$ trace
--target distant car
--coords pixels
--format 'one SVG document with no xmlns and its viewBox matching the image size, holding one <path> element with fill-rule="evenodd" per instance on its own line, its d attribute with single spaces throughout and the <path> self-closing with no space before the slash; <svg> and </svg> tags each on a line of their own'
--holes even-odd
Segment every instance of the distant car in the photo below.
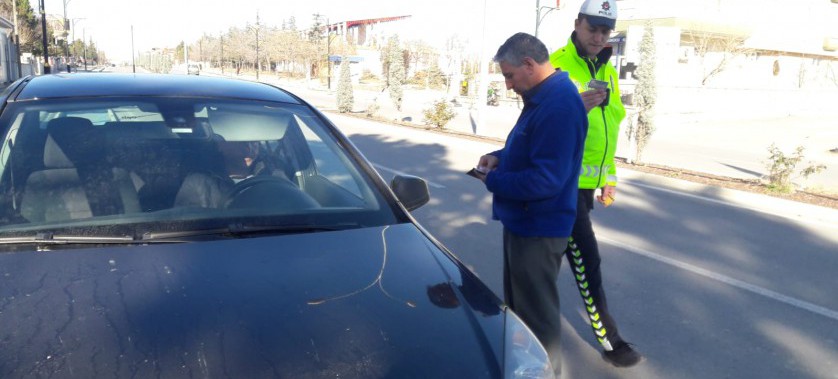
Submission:
<svg viewBox="0 0 838 379">
<path fill-rule="evenodd" d="M 12 84 L 0 95 L 0 125 L 4 140 L 0 152 L 0 326 L 0 377 L 67 377 L 406 378 L 547 378 L 553 374 L 543 348 L 525 325 L 481 282 L 408 214 L 429 200 L 428 184 L 420 178 L 397 175 L 388 186 L 356 148 L 323 114 L 292 94 L 267 84 L 209 77 L 82 73 L 75 75 L 27 77 Z"/>
<path fill-rule="evenodd" d="M 187 74 L 192 75 L 199 75 L 201 70 L 201 68 L 199 64 L 193 64 L 191 63 L 187 65 Z"/>
</svg>

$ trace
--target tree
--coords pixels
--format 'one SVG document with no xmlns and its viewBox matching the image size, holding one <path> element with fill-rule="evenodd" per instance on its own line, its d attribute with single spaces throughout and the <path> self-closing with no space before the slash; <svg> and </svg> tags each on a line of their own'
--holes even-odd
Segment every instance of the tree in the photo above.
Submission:
<svg viewBox="0 0 838 379">
<path fill-rule="evenodd" d="M 351 112 L 354 104 L 354 98 L 351 80 L 350 63 L 347 57 L 343 55 L 341 62 L 340 76 L 337 89 L 337 105 L 339 112 L 343 113 L 347 112 Z"/>
<path fill-rule="evenodd" d="M 636 71 L 637 83 L 634 94 L 634 99 L 637 106 L 637 118 L 636 123 L 631 123 L 628 131 L 630 140 L 633 134 L 636 145 L 636 161 L 642 161 L 642 153 L 655 129 L 654 120 L 654 113 L 657 94 L 655 67 L 655 62 L 656 56 L 653 27 L 651 23 L 647 21 L 644 34 L 641 40 L 639 51 L 641 55 L 639 65 Z M 611 101 L 621 101 L 618 99 L 611 99 Z"/>
<path fill-rule="evenodd" d="M 426 42 L 421 40 L 414 40 L 412 41 L 408 41 L 405 45 L 405 52 L 407 56 L 406 60 L 408 64 L 406 68 L 406 75 L 409 77 L 413 76 L 421 70 L 419 69 L 427 68 L 431 62 L 436 62 L 434 48 Z"/>
<path fill-rule="evenodd" d="M 29 0 L 17 0 L 18 26 L 18 31 L 20 47 L 21 52 L 30 52 L 36 55 L 42 55 L 43 51 L 41 40 L 41 35 L 40 20 L 35 14 Z M 14 8 L 14 0 L 2 0 L 0 3 L 0 15 L 9 20 L 13 20 Z"/>
<path fill-rule="evenodd" d="M 747 37 L 742 36 L 704 32 L 697 32 L 690 34 L 691 42 L 695 50 L 695 54 L 700 58 L 703 72 L 702 85 L 706 85 L 710 79 L 724 71 L 730 63 L 738 56 L 750 53 L 751 49 L 745 48 L 744 43 Z"/>
<path fill-rule="evenodd" d="M 404 62 L 404 56 L 399 43 L 398 36 L 394 36 L 389 39 L 386 49 L 387 54 L 386 77 L 387 88 L 389 89 L 389 94 L 397 110 L 401 110 L 403 95 L 403 87 L 405 75 Z"/>
</svg>

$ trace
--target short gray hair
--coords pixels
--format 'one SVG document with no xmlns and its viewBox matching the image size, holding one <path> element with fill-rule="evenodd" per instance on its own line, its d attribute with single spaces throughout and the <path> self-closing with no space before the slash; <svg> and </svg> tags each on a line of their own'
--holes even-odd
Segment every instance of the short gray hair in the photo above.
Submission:
<svg viewBox="0 0 838 379">
<path fill-rule="evenodd" d="M 542 64 L 548 61 L 549 57 L 548 51 L 545 45 L 537 38 L 527 33 L 519 32 L 508 38 L 499 48 L 493 60 L 498 63 L 505 62 L 516 67 L 521 66 L 524 58 L 529 57 L 533 59 L 536 63 Z"/>
</svg>

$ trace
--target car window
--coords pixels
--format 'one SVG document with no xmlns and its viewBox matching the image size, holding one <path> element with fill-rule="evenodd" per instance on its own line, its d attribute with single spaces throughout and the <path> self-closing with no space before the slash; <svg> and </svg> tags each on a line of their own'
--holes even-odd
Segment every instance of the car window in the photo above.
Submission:
<svg viewBox="0 0 838 379">
<path fill-rule="evenodd" d="M 39 112 L 40 126 L 44 130 L 48 122 L 53 119 L 61 117 L 75 117 L 84 118 L 90 121 L 94 125 L 103 125 L 108 122 L 156 121 L 163 121 L 163 117 L 153 104 L 143 104 L 142 106 L 126 104 L 103 104 L 93 108 L 87 107 L 79 107 L 79 109 L 69 109 L 61 111 L 51 110 L 44 110 Z"/>
<path fill-rule="evenodd" d="M 216 101 L 182 98 L 139 98 L 114 100 L 96 99 L 27 102 L 10 104 L 0 120 L 5 127 L 5 143 L 0 152 L 0 231 L 64 227 L 96 228 L 133 225 L 146 231 L 161 229 L 170 231 L 188 222 L 225 225 L 272 218 L 283 224 L 305 216 L 308 222 L 374 225 L 396 222 L 392 206 L 367 174 L 338 141 L 328 125 L 306 106 L 295 104 L 258 103 L 234 100 Z"/>
<path fill-rule="evenodd" d="M 334 150 L 338 147 L 333 144 L 327 144 L 311 129 L 306 124 L 303 120 L 296 116 L 297 121 L 302 127 L 302 131 L 314 158 L 319 174 L 325 177 L 330 181 L 361 198 L 360 190 L 358 184 L 347 170 L 347 165 L 341 160 L 341 156 Z"/>
</svg>

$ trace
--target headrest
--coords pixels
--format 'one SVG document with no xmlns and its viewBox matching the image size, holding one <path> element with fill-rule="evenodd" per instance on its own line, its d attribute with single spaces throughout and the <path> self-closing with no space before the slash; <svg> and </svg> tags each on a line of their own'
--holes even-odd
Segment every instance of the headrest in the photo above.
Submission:
<svg viewBox="0 0 838 379">
<path fill-rule="evenodd" d="M 88 119 L 76 117 L 63 117 L 50 120 L 47 125 L 47 138 L 44 150 L 44 165 L 49 168 L 68 168 L 84 166 L 101 162 L 105 156 L 105 137 L 103 132 L 94 126 Z"/>
</svg>

